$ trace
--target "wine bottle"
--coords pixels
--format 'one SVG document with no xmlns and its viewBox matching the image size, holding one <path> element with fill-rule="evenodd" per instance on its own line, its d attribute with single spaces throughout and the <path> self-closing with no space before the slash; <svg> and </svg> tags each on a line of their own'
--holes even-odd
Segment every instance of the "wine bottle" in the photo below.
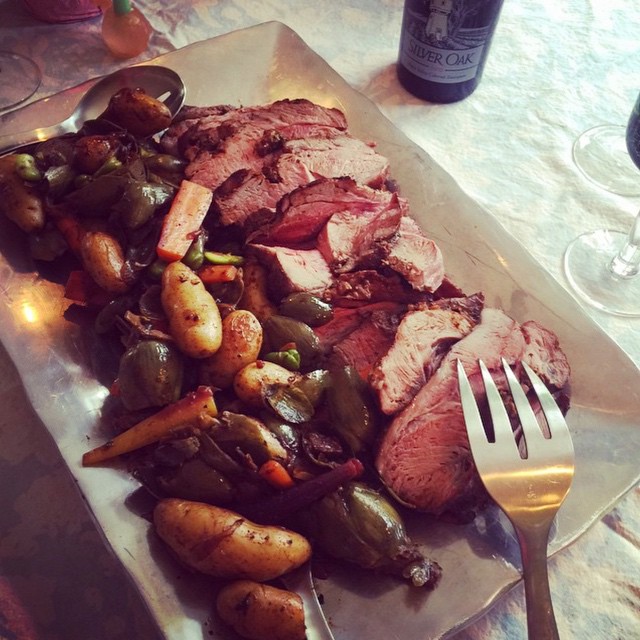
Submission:
<svg viewBox="0 0 640 640">
<path fill-rule="evenodd" d="M 502 6 L 504 0 L 405 0 L 397 73 L 400 83 L 413 95 L 431 102 L 448 103 L 462 100 L 471 94 L 479 84 Z"/>
</svg>

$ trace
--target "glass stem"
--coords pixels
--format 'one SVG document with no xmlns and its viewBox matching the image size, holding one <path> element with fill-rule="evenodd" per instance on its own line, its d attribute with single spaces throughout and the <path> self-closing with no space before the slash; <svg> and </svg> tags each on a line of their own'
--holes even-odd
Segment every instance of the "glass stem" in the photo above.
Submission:
<svg viewBox="0 0 640 640">
<path fill-rule="evenodd" d="M 640 267 L 640 211 L 636 216 L 626 241 L 624 245 L 610 263 L 609 268 L 613 274 L 622 278 L 631 278 L 638 274 Z"/>
</svg>

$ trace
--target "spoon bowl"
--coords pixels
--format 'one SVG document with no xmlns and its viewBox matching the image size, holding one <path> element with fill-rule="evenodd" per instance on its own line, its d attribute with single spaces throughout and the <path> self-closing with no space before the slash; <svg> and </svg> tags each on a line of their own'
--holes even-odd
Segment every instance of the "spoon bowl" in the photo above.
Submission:
<svg viewBox="0 0 640 640">
<path fill-rule="evenodd" d="M 141 88 L 149 95 L 163 102 L 169 109 L 173 117 L 178 112 L 184 103 L 186 91 L 183 81 L 178 74 L 169 68 L 153 65 L 142 65 L 122 69 L 98 79 L 94 83 L 82 97 L 69 117 L 59 123 L 50 126 L 12 134 L 0 136 L 0 153 L 6 153 L 26 145 L 42 141 L 68 133 L 77 131 L 85 121 L 96 118 L 104 112 L 111 97 L 118 91 L 124 88 Z"/>
</svg>

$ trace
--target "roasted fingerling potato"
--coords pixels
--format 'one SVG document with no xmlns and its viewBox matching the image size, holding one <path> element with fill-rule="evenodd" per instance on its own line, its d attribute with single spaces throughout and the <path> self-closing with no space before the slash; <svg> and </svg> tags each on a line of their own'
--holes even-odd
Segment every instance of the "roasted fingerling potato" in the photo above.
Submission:
<svg viewBox="0 0 640 640">
<path fill-rule="evenodd" d="M 198 276 L 182 262 L 178 261 L 168 264 L 162 273 L 161 288 L 161 302 L 168 319 L 172 335 L 181 351 L 190 357 L 198 359 L 207 358 L 215 354 L 222 344 L 222 320 L 217 304 Z"/>
<path fill-rule="evenodd" d="M 100 118 L 108 120 L 124 128 L 132 135 L 145 138 L 164 130 L 170 125 L 172 116 L 170 110 L 165 104 L 148 94 L 142 88 L 123 88 L 112 96 L 106 110 L 101 114 Z"/>
<path fill-rule="evenodd" d="M 212 357 L 202 360 L 200 367 L 200 383 L 220 388 L 226 388 L 232 385 L 234 377 L 238 371 L 258 358 L 263 340 L 262 326 L 254 314 L 245 310 L 234 310 L 222 322 L 222 342 L 219 350 Z"/>
<path fill-rule="evenodd" d="M 124 280 L 123 273 L 125 258 L 123 250 L 117 239 L 108 233 L 100 231 L 86 232 L 80 241 L 80 254 L 85 269 L 99 286 L 106 291 L 112 293 L 125 293 L 129 288 L 129 284 Z"/>
<path fill-rule="evenodd" d="M 281 527 L 259 525 L 230 510 L 204 503 L 172 498 L 160 500 L 154 509 L 153 518 L 155 529 L 159 536 L 173 551 L 184 564 L 199 572 L 220 578 L 266 581 L 272 580 L 300 566 L 311 557 L 311 547 L 306 538 L 299 534 Z"/>
<path fill-rule="evenodd" d="M 42 230 L 45 224 L 45 213 L 42 201 L 36 192 L 34 186 L 20 177 L 16 168 L 20 158 L 17 154 L 0 157 L 0 209 L 6 217 L 28 234 Z"/>
<path fill-rule="evenodd" d="M 275 384 L 288 384 L 297 380 L 299 376 L 295 373 L 278 364 L 264 360 L 258 360 L 243 367 L 235 376 L 233 382 L 233 388 L 238 398 L 248 405 L 257 408 L 264 407 L 263 389 L 266 385 Z"/>
<path fill-rule="evenodd" d="M 220 618 L 246 640 L 305 640 L 306 632 L 302 599 L 295 593 L 269 585 L 247 580 L 231 582 L 221 589 L 216 599 L 216 609 Z"/>
</svg>

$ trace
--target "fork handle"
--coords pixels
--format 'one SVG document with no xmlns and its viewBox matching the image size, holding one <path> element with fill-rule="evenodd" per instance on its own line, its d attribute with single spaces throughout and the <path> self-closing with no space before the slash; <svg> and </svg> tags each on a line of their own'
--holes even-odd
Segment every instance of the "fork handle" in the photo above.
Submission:
<svg viewBox="0 0 640 640">
<path fill-rule="evenodd" d="M 550 527 L 545 530 L 519 531 L 518 535 L 520 542 L 522 556 L 527 618 L 528 640 L 559 640 L 558 632 L 551 597 L 549 584 L 547 564 L 547 546 Z"/>
</svg>

